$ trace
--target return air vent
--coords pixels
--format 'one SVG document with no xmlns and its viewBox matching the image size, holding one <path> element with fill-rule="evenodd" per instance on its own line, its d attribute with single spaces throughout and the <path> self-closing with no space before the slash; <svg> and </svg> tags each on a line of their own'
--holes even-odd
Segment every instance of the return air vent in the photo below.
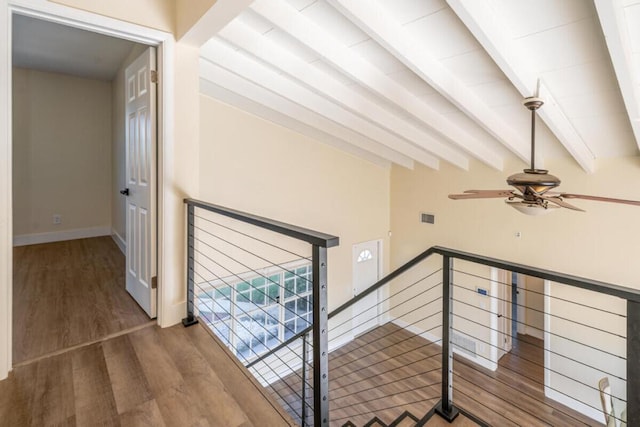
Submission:
<svg viewBox="0 0 640 427">
<path fill-rule="evenodd" d="M 455 348 L 464 353 L 474 357 L 477 355 L 476 348 L 476 341 L 468 337 L 458 333 L 453 332 L 451 338 L 451 342 Z"/>
<path fill-rule="evenodd" d="M 435 215 L 426 213 L 421 213 L 420 216 L 420 221 L 423 223 L 434 224 L 435 222 Z"/>
</svg>

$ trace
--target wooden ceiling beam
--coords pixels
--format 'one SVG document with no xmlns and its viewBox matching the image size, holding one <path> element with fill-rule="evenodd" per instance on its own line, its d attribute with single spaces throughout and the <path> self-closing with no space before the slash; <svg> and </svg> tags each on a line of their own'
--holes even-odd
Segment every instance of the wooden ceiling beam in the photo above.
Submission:
<svg viewBox="0 0 640 427">
<path fill-rule="evenodd" d="M 275 68 L 286 74 L 291 78 L 305 85 L 320 95 L 338 104 L 374 124 L 380 126 L 438 157 L 464 170 L 468 170 L 469 166 L 468 158 L 452 148 L 449 144 L 442 143 L 407 120 L 403 119 L 383 108 L 377 103 L 356 91 L 350 86 L 343 83 L 281 47 L 275 42 L 252 29 L 249 25 L 237 21 L 231 23 L 220 32 L 219 36 Z"/>
<path fill-rule="evenodd" d="M 502 158 L 487 148 L 483 143 L 473 136 L 463 131 L 449 119 L 436 111 L 429 105 L 365 60 L 352 52 L 331 34 L 317 25 L 284 1 L 257 0 L 250 7 L 273 25 L 289 35 L 327 61 L 343 73 L 361 85 L 385 99 L 394 107 L 406 112 L 423 125 L 443 136 L 444 139 L 454 144 L 459 148 L 494 168 L 502 170 Z"/>
<path fill-rule="evenodd" d="M 279 94 L 264 86 L 260 79 L 255 80 L 247 79 L 245 74 L 255 72 L 252 64 L 246 69 L 248 73 L 236 73 L 236 66 L 242 66 L 247 67 L 247 63 L 233 64 L 233 60 L 225 60 L 221 61 L 218 55 L 212 56 L 206 55 L 201 58 L 200 69 L 201 78 L 212 83 L 254 103 L 263 107 L 261 117 L 267 115 L 266 109 L 271 110 L 282 116 L 288 116 L 292 122 L 283 122 L 281 116 L 278 122 L 294 130 L 299 131 L 327 143 L 331 137 L 331 144 L 340 148 L 344 148 L 343 144 L 350 144 L 357 148 L 353 153 L 359 150 L 373 154 L 378 157 L 410 169 L 414 167 L 412 158 L 366 137 L 351 129 L 323 116 L 308 108 Z M 211 40 L 205 47 L 211 50 Z M 314 128 L 317 132 L 308 132 Z M 276 116 L 270 115 L 269 120 Z"/>
<path fill-rule="evenodd" d="M 630 36 L 628 31 L 623 2 L 608 0 L 595 0 L 596 8 L 607 46 L 632 128 L 637 145 L 640 149 L 640 69 L 634 67 Z M 636 22 L 631 25 L 640 25 Z"/>
</svg>

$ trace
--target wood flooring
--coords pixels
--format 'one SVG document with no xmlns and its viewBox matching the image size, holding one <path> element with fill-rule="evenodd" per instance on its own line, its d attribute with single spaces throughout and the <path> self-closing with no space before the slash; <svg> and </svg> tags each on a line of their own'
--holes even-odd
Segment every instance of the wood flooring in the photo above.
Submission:
<svg viewBox="0 0 640 427">
<path fill-rule="evenodd" d="M 356 426 L 365 426 L 375 415 L 387 425 L 407 410 L 420 419 L 439 401 L 441 390 L 441 348 L 434 344 L 391 323 L 387 323 L 365 334 L 330 354 L 330 406 L 332 426 L 342 426 L 349 421 Z M 568 426 L 583 425 L 597 426 L 601 424 L 543 396 L 543 347 L 541 341 L 522 335 L 514 344 L 513 351 L 502 358 L 496 371 L 491 371 L 458 356 L 454 357 L 454 404 L 493 426 Z M 290 390 L 300 390 L 301 382 L 298 376 L 291 375 L 271 386 L 272 393 L 285 395 L 279 401 L 287 400 L 286 407 L 296 409 L 291 413 L 295 417 L 302 403 Z M 469 420 L 459 417 L 452 425 L 476 425 Z M 441 425 L 436 414 L 427 425 Z"/>
<path fill-rule="evenodd" d="M 218 341 L 213 339 L 201 324 L 188 328 L 179 325 L 161 330 L 158 326 L 149 326 L 134 332 L 66 352 L 15 368 L 7 380 L 0 381 L 0 427 L 53 426 L 91 426 L 214 427 L 287 426 L 294 425 L 293 420 L 274 402 L 264 394 L 264 390 Z"/>
<path fill-rule="evenodd" d="M 125 290 L 125 257 L 110 237 L 92 238 L 18 247 L 14 248 L 13 311 L 13 362 L 17 364 L 48 354 L 109 336 L 149 322 L 149 318 Z"/>
</svg>

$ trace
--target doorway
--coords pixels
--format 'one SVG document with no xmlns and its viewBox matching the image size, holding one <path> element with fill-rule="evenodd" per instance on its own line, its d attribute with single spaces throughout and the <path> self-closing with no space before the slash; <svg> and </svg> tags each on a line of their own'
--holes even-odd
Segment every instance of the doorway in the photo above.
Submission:
<svg viewBox="0 0 640 427">
<path fill-rule="evenodd" d="M 510 348 L 501 353 L 498 368 L 512 375 L 519 375 L 525 383 L 534 388 L 543 391 L 545 382 L 545 345 L 547 338 L 545 332 L 545 290 L 548 285 L 542 279 L 513 272 L 504 272 L 501 276 L 504 290 L 500 297 L 500 311 L 503 321 L 497 323 L 501 336 L 510 338 Z"/>
<path fill-rule="evenodd" d="M 353 275 L 353 297 L 360 295 L 381 278 L 382 272 L 382 263 L 381 259 L 382 247 L 382 240 L 375 240 L 353 245 L 352 255 Z M 363 298 L 352 307 L 352 325 L 353 337 L 356 337 L 378 326 L 380 321 L 380 312 L 378 291 L 374 291 Z"/>
<path fill-rule="evenodd" d="M 157 229 L 154 211 L 147 209 L 148 223 L 144 232 L 129 233 L 124 197 L 117 191 L 125 186 L 126 163 L 132 151 L 128 149 L 125 114 L 126 67 L 146 49 L 145 45 L 15 13 L 12 17 L 13 83 L 13 213 L 14 223 L 13 362 L 21 363 L 106 337 L 148 323 L 149 319 L 125 291 L 125 265 L 131 265 L 131 236 L 151 236 Z M 137 257 L 141 251 L 137 251 L 134 265 L 142 265 L 149 274 L 149 288 L 155 275 L 156 255 L 145 251 L 146 258 Z M 155 184 L 155 161 L 146 161 L 147 183 Z M 149 121 L 151 131 L 136 131 L 131 134 L 155 134 L 155 122 Z M 142 158 L 144 150 L 137 146 L 133 151 Z M 155 202 L 155 187 L 151 186 L 151 193 Z"/>
</svg>

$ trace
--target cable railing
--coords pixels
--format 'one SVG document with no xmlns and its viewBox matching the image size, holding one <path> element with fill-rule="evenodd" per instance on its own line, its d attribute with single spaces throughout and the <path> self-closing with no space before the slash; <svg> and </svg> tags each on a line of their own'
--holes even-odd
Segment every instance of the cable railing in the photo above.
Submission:
<svg viewBox="0 0 640 427">
<path fill-rule="evenodd" d="M 238 227 L 240 212 L 227 216 L 225 209 L 187 200 L 189 211 L 189 315 L 206 323 L 301 426 L 330 425 L 340 426 L 425 424 L 435 413 L 451 422 L 460 413 L 481 425 L 640 425 L 640 363 L 640 291 L 624 287 L 439 247 L 428 249 L 330 313 L 326 315 L 326 277 L 317 277 L 319 265 L 317 245 L 303 244 L 272 238 L 267 232 Z M 263 220 L 251 216 L 251 228 Z"/>
<path fill-rule="evenodd" d="M 328 380 L 326 367 L 328 363 L 327 330 L 327 248 L 337 246 L 339 241 L 337 237 L 191 199 L 186 199 L 187 211 L 187 315 L 183 322 L 186 327 L 201 321 L 214 333 L 253 374 L 293 418 L 301 424 L 328 425 Z M 318 392 L 307 394 L 311 389 Z"/>
</svg>

